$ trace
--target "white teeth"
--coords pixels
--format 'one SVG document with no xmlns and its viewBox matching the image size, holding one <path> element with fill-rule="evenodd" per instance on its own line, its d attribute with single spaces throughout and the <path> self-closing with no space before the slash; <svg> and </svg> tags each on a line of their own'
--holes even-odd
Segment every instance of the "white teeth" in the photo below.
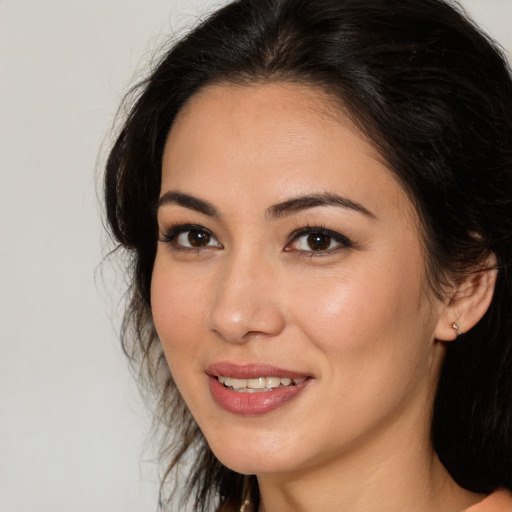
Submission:
<svg viewBox="0 0 512 512">
<path fill-rule="evenodd" d="M 296 385 L 304 381 L 305 377 L 295 379 L 274 377 L 261 377 L 249 379 L 241 379 L 225 376 L 218 376 L 217 378 L 220 383 L 227 387 L 240 392 L 257 392 L 257 390 L 264 391 L 269 391 L 280 386 L 285 387 L 292 385 Z"/>
<path fill-rule="evenodd" d="M 230 386 L 234 388 L 235 389 L 239 389 L 246 388 L 247 386 L 247 379 L 241 379 L 231 378 L 230 381 Z"/>
<path fill-rule="evenodd" d="M 252 379 L 248 379 L 247 382 L 247 387 L 253 389 L 264 389 L 266 386 L 266 378 L 264 377 L 258 377 L 260 378 Z"/>
<path fill-rule="evenodd" d="M 266 388 L 270 389 L 272 388 L 279 387 L 281 383 L 281 379 L 277 377 L 266 377 Z"/>
</svg>

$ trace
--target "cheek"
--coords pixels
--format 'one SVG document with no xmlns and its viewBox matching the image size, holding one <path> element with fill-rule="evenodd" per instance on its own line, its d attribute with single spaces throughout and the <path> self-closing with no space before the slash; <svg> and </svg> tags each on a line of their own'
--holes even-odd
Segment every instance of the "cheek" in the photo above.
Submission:
<svg viewBox="0 0 512 512">
<path fill-rule="evenodd" d="M 356 276 L 343 276 L 335 285 L 332 281 L 324 287 L 318 283 L 315 293 L 309 293 L 306 307 L 297 301 L 296 317 L 307 337 L 315 347 L 315 354 L 309 353 L 312 360 L 318 360 L 317 355 L 323 361 L 321 377 L 333 424 L 329 427 L 339 436 L 350 440 L 358 432 L 365 432 L 370 424 L 379 422 L 394 411 L 401 411 L 429 380 L 432 371 L 431 350 L 427 332 L 432 316 L 428 308 L 419 308 L 421 289 L 417 282 L 406 283 L 389 273 L 379 272 L 368 276 L 367 282 Z"/>
<path fill-rule="evenodd" d="M 421 292 L 420 280 L 415 277 L 408 280 L 404 278 L 402 272 L 398 273 L 391 268 L 380 267 L 373 269 L 357 269 L 351 268 L 350 272 L 339 272 L 335 275 L 315 276 L 313 287 L 309 282 L 297 281 L 289 293 L 289 303 L 295 311 L 295 316 L 314 339 L 316 335 L 325 338 L 331 338 L 334 344 L 341 335 L 345 338 L 348 334 L 357 335 L 354 340 L 367 337 L 372 333 L 401 329 L 413 322 L 420 313 L 419 309 Z"/>
<path fill-rule="evenodd" d="M 205 325 L 204 315 L 205 291 L 200 280 L 190 279 L 173 266 L 161 261 L 157 254 L 152 279 L 151 290 L 152 312 L 155 327 L 162 345 L 167 362 L 175 383 L 183 398 L 188 405 L 197 403 L 194 397 L 201 395 L 205 377 L 198 355 L 202 337 L 201 328 Z"/>
<path fill-rule="evenodd" d="M 422 286 L 423 280 L 416 268 L 405 262 L 388 262 L 382 261 L 380 266 L 351 267 L 351 271 L 315 280 L 315 287 L 301 283 L 289 294 L 294 311 L 293 315 L 300 329 L 315 346 L 317 351 L 327 357 L 333 378 L 366 379 L 394 382 L 398 379 L 405 380 L 414 378 L 413 372 L 423 365 L 428 357 L 429 340 L 433 326 L 433 315 Z"/>
<path fill-rule="evenodd" d="M 205 299 L 205 286 L 199 286 L 200 281 L 189 278 L 171 265 L 166 264 L 157 254 L 151 284 L 151 299 L 153 320 L 172 370 L 172 364 L 174 357 L 192 350 L 197 338 L 197 331 L 204 323 L 203 310 L 202 305 Z"/>
</svg>

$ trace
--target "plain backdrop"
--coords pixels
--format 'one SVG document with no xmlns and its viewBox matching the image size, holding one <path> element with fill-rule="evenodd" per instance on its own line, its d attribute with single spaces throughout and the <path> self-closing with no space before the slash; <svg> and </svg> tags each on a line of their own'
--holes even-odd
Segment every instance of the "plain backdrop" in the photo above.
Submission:
<svg viewBox="0 0 512 512">
<path fill-rule="evenodd" d="M 130 85 L 143 75 L 146 64 L 171 33 L 181 32 L 192 26 L 198 14 L 207 12 L 223 1 L 159 0 L 0 0 L 0 447 L 0 512 L 137 512 L 157 510 L 157 483 L 154 449 L 148 436 L 149 418 L 130 375 L 116 336 L 120 280 L 107 268 L 102 275 L 98 268 L 106 246 L 101 223 L 98 177 L 110 131 L 119 102 Z M 512 49 L 512 0 L 463 0 L 462 5 L 511 53 Z"/>
</svg>

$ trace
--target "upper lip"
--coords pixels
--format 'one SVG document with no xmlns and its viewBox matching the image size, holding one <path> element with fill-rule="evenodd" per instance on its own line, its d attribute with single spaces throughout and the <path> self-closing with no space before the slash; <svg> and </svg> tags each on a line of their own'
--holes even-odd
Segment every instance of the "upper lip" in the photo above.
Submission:
<svg viewBox="0 0 512 512">
<path fill-rule="evenodd" d="M 206 374 L 213 377 L 222 376 L 227 376 L 240 379 L 248 379 L 262 377 L 269 377 L 290 378 L 294 379 L 305 378 L 311 376 L 306 373 L 281 368 L 273 365 L 256 363 L 237 364 L 226 361 L 222 361 L 210 365 L 205 369 Z"/>
</svg>

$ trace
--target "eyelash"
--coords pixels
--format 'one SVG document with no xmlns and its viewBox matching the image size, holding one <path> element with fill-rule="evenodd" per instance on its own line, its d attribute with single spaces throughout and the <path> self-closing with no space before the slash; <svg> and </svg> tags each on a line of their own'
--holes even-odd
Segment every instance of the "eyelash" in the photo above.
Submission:
<svg viewBox="0 0 512 512">
<path fill-rule="evenodd" d="M 305 226 L 294 231 L 290 236 L 285 251 L 290 252 L 292 251 L 288 248 L 291 244 L 298 241 L 301 237 L 315 235 L 320 235 L 326 237 L 330 240 L 329 245 L 331 245 L 332 241 L 336 242 L 338 245 L 333 248 L 329 248 L 317 251 L 313 250 L 304 250 L 298 249 L 296 250 L 307 257 L 324 256 L 329 255 L 339 251 L 340 250 L 352 247 L 353 245 L 349 238 L 335 231 L 330 230 L 323 226 Z"/>
<path fill-rule="evenodd" d="M 352 247 L 353 245 L 349 238 L 339 233 L 326 228 L 323 226 L 305 226 L 292 232 L 285 247 L 284 252 L 290 252 L 295 251 L 307 257 L 324 256 L 332 254 L 343 249 Z M 162 234 L 158 241 L 172 245 L 173 250 L 178 251 L 197 252 L 205 250 L 218 249 L 223 248 L 222 244 L 215 237 L 212 232 L 202 226 L 194 224 L 181 224 L 172 227 Z M 294 249 L 290 247 L 295 241 L 295 243 L 303 236 L 320 235 L 327 238 L 330 246 L 333 241 L 337 244 L 334 248 L 330 248 L 315 250 Z M 193 232 L 208 236 L 208 245 L 195 247 L 182 245 L 178 241 L 179 236 Z M 217 244 L 210 245 L 212 239 Z"/>
<path fill-rule="evenodd" d="M 160 236 L 159 241 L 165 243 L 170 244 L 173 250 L 178 251 L 196 252 L 203 251 L 206 249 L 217 249 L 222 248 L 222 246 L 211 232 L 202 226 L 194 224 L 181 224 L 172 227 Z M 178 238 L 182 235 L 189 233 L 189 237 L 192 232 L 199 234 L 208 236 L 208 244 L 206 245 L 196 247 L 183 245 L 178 242 Z M 217 245 L 209 245 L 211 240 L 216 241 Z"/>
</svg>

